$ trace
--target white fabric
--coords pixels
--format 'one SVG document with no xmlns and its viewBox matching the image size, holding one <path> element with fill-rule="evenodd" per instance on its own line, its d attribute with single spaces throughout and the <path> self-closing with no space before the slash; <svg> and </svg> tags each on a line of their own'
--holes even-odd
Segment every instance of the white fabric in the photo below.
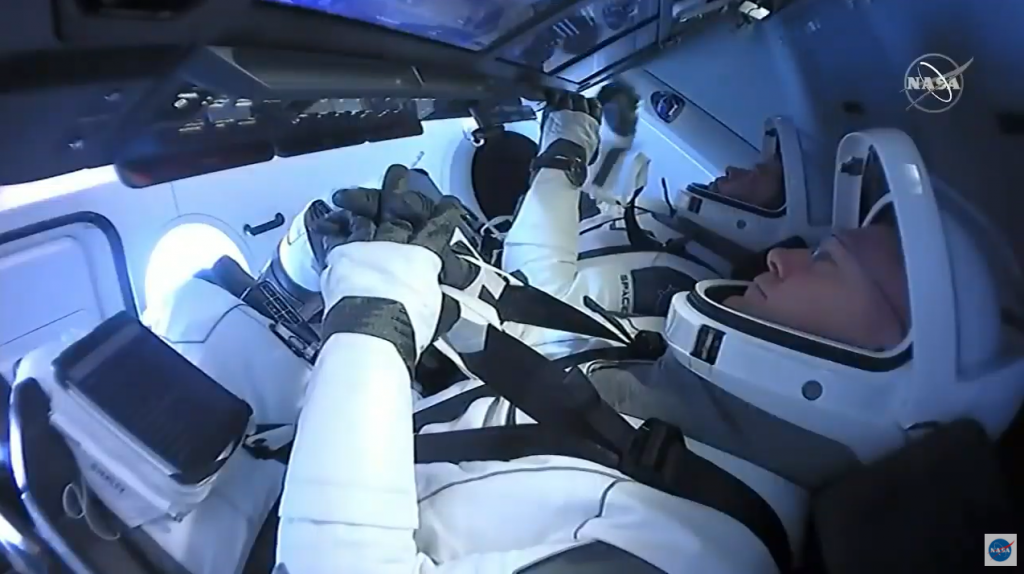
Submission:
<svg viewBox="0 0 1024 574">
<path fill-rule="evenodd" d="M 585 151 L 584 161 L 588 161 L 597 150 L 600 141 L 599 132 L 599 122 L 584 112 L 563 110 L 552 112 L 546 112 L 542 127 L 539 149 L 542 154 L 552 143 L 559 139 L 565 139 L 580 145 Z"/>
<path fill-rule="evenodd" d="M 436 328 L 441 307 L 441 298 L 438 278 L 441 268 L 441 260 L 437 255 L 420 246 L 381 241 L 349 243 L 333 248 L 327 256 L 328 267 L 321 277 L 322 292 L 327 313 L 341 298 L 365 296 L 377 297 L 400 302 L 405 308 L 413 327 L 417 354 L 428 346 Z"/>
<path fill-rule="evenodd" d="M 313 202 L 309 202 L 291 222 L 288 232 L 277 247 L 278 255 L 284 270 L 294 282 L 308 291 L 315 292 L 319 291 L 320 270 L 313 253 L 307 234 L 305 219 L 305 214 Z"/>
</svg>

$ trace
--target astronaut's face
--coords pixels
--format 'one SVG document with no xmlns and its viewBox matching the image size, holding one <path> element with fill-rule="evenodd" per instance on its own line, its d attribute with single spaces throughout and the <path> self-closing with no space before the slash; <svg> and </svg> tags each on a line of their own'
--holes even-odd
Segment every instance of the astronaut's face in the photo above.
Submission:
<svg viewBox="0 0 1024 574">
<path fill-rule="evenodd" d="M 717 178 L 713 183 L 713 188 L 722 195 L 741 202 L 769 209 L 775 209 L 781 207 L 783 203 L 783 170 L 779 158 L 756 164 L 753 169 L 748 169 L 731 166 L 726 168 L 726 175 Z"/>
<path fill-rule="evenodd" d="M 827 239 L 814 251 L 806 249 L 774 249 L 768 255 L 769 271 L 758 276 L 744 294 L 726 299 L 725 305 L 745 314 L 800 331 L 866 349 L 879 350 L 895 347 L 903 338 L 909 325 L 909 311 L 906 279 L 898 233 L 890 227 L 869 226 L 865 228 L 842 232 Z"/>
</svg>

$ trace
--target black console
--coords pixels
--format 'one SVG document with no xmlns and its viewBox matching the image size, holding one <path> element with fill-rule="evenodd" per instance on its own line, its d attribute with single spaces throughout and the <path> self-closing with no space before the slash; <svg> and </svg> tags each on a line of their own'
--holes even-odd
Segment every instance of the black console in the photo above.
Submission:
<svg viewBox="0 0 1024 574">
<path fill-rule="evenodd" d="M 0 185 L 28 182 L 86 168 L 116 164 L 123 181 L 135 188 L 281 157 L 420 134 L 423 120 L 474 116 L 483 128 L 528 117 L 533 112 L 516 101 L 545 99 L 551 89 L 577 91 L 597 85 L 670 44 L 695 19 L 756 3 L 698 0 L 681 12 L 673 0 L 588 0 L 361 2 L 345 0 L 49 0 L 5 6 L 0 23 L 0 118 L 5 128 L 0 136 Z"/>
</svg>

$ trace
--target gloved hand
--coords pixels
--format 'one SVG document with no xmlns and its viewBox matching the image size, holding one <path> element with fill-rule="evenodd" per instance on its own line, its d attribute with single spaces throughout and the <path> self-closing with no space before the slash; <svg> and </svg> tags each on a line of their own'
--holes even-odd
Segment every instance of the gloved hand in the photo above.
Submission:
<svg viewBox="0 0 1024 574">
<path fill-rule="evenodd" d="M 352 241 L 364 241 L 368 238 L 377 239 L 374 235 L 378 231 L 374 222 L 379 221 L 421 218 L 421 214 L 430 214 L 435 207 L 435 201 L 420 193 L 407 190 L 399 186 L 388 186 L 386 174 L 384 190 L 360 188 L 336 190 L 331 200 L 340 210 L 323 219 L 316 228 L 317 234 L 322 237 L 325 253 L 335 246 Z M 450 243 L 454 230 L 448 234 L 449 242 L 433 251 L 442 259 L 441 283 L 461 289 L 471 283 L 475 274 L 471 265 L 460 258 L 451 250 Z M 464 205 L 454 196 L 445 196 L 440 200 L 445 206 L 446 218 L 454 217 L 459 225 L 467 211 Z"/>
<path fill-rule="evenodd" d="M 458 318 L 446 318 L 441 329 L 442 299 L 439 277 L 442 266 L 441 253 L 446 252 L 459 219 L 459 207 L 455 198 L 445 198 L 435 204 L 420 193 L 356 189 L 335 193 L 334 200 L 339 209 L 317 223 L 316 230 L 324 236 L 327 268 L 321 278 L 322 292 L 327 310 L 323 327 L 324 340 L 337 333 L 359 333 L 374 336 L 393 343 L 411 373 L 423 350 Z"/>
<path fill-rule="evenodd" d="M 540 153 L 534 163 L 535 171 L 546 167 L 564 170 L 572 185 L 581 187 L 586 179 L 586 166 L 591 164 L 596 160 L 600 137 L 599 133 L 601 113 L 601 105 L 598 100 L 567 92 L 560 92 L 548 100 L 542 123 L 541 130 Z"/>
</svg>

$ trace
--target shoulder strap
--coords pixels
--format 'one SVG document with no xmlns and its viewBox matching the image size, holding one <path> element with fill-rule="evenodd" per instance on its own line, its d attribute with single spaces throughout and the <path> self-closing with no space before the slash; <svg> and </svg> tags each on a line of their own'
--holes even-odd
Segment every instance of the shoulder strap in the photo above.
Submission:
<svg viewBox="0 0 1024 574">
<path fill-rule="evenodd" d="M 601 338 L 624 343 L 629 343 L 627 339 L 587 314 L 537 288 L 527 285 L 516 285 L 510 284 L 504 288 L 494 304 L 496 311 L 503 322 L 510 322 Z"/>
</svg>

